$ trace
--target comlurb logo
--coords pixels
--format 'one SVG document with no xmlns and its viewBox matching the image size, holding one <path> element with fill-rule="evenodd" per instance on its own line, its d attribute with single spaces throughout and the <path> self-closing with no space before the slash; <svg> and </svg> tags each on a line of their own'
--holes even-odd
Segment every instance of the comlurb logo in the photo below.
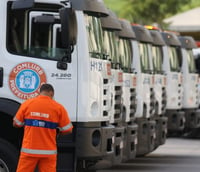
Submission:
<svg viewBox="0 0 200 172">
<path fill-rule="evenodd" d="M 9 85 L 11 90 L 18 98 L 23 99 L 25 100 L 36 96 L 39 95 L 39 89 L 42 84 L 46 83 L 46 76 L 44 71 L 39 65 L 29 62 L 25 62 L 19 64 L 13 68 L 9 76 Z"/>
</svg>

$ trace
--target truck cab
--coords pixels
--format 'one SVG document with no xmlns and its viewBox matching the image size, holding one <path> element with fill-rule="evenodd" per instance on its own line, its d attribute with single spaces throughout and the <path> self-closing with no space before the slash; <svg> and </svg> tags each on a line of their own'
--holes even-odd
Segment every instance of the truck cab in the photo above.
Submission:
<svg viewBox="0 0 200 172">
<path fill-rule="evenodd" d="M 180 40 L 182 46 L 181 47 L 182 56 L 181 63 L 181 70 L 183 78 L 183 95 L 182 106 L 183 110 L 185 113 L 186 122 L 185 123 L 185 133 L 189 133 L 196 129 L 200 127 L 200 115 L 199 106 L 198 83 L 199 79 L 195 64 L 195 59 L 193 53 L 193 49 L 197 48 L 196 44 L 193 38 L 189 36 L 179 36 L 179 40 Z"/>
</svg>

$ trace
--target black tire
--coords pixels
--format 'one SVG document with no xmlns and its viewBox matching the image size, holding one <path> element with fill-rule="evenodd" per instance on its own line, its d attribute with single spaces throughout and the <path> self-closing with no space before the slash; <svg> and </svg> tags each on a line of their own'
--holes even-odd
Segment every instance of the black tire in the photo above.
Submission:
<svg viewBox="0 0 200 172">
<path fill-rule="evenodd" d="M 18 164 L 18 158 L 19 154 L 16 148 L 11 144 L 7 141 L 2 139 L 0 139 L 0 171 L 7 172 L 16 172 L 17 162 Z"/>
</svg>

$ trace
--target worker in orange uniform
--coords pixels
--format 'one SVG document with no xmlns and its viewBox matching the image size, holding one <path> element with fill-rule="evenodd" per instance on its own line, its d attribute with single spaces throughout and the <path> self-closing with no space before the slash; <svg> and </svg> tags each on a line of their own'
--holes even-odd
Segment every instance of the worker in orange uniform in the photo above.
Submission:
<svg viewBox="0 0 200 172">
<path fill-rule="evenodd" d="M 40 172 L 56 172 L 57 151 L 56 144 L 56 139 L 57 129 L 62 134 L 67 134 L 72 132 L 73 125 L 70 121 L 68 114 L 64 107 L 60 104 L 53 100 L 54 92 L 54 88 L 49 84 L 43 84 L 40 89 L 40 95 L 34 98 L 27 100 L 23 103 L 21 105 L 16 115 L 13 119 L 13 125 L 16 127 L 24 127 L 24 134 L 20 156 L 16 172 L 34 172 L 37 165 Z"/>
</svg>

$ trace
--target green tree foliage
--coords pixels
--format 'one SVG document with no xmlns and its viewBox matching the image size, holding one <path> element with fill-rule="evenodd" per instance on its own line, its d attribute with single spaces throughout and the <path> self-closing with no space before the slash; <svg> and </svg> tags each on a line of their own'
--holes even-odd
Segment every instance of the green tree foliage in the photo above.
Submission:
<svg viewBox="0 0 200 172">
<path fill-rule="evenodd" d="M 200 5 L 200 1 L 198 0 L 104 0 L 104 1 L 109 8 L 115 12 L 116 12 L 119 17 L 128 19 L 130 21 L 136 23 L 145 25 L 148 24 L 156 23 L 161 26 L 159 27 L 164 27 L 163 19 L 164 19 L 175 14 L 192 8 L 196 6 Z"/>
</svg>

